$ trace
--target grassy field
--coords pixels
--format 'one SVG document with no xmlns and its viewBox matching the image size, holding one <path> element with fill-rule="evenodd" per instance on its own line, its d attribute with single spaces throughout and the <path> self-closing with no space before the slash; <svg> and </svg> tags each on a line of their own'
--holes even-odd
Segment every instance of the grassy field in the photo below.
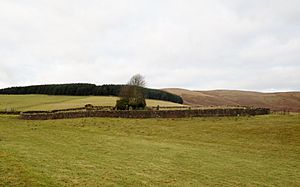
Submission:
<svg viewBox="0 0 300 187">
<path fill-rule="evenodd" d="M 0 95 L 0 110 L 11 110 L 11 109 L 19 111 L 42 110 L 47 110 L 62 109 L 71 108 L 82 107 L 86 104 L 90 104 L 102 106 L 115 106 L 116 101 L 119 97 L 106 96 L 108 97 L 102 96 L 59 96 L 37 95 Z M 175 103 L 157 100 L 146 100 L 148 106 L 158 106 L 156 105 L 165 106 L 182 106 L 182 105 Z"/>
<path fill-rule="evenodd" d="M 128 119 L 94 118 L 59 120 L 41 121 L 26 121 L 20 120 L 15 116 L 0 115 L 0 186 L 290 186 L 300 186 L 300 115 L 277 115 L 250 117 L 207 118 L 181 119 Z"/>
</svg>

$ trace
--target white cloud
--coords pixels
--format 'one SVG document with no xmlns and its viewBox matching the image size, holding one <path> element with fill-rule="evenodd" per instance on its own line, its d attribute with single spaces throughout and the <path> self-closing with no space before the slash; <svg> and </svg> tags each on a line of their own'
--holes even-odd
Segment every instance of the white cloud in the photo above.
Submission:
<svg viewBox="0 0 300 187">
<path fill-rule="evenodd" d="M 1 0 L 0 5 L 0 87 L 19 85 L 51 83 L 76 82 L 87 82 L 99 84 L 110 83 L 126 83 L 130 76 L 136 73 L 145 74 L 149 87 L 181 87 L 193 89 L 242 89 L 267 91 L 272 90 L 300 90 L 300 80 L 297 74 L 300 64 L 300 2 L 296 0 L 256 0 L 247 2 L 240 0 L 225 1 L 217 0 L 208 1 L 200 0 L 166 0 L 162 1 L 154 0 L 99 0 L 84 1 L 80 0 Z"/>
</svg>

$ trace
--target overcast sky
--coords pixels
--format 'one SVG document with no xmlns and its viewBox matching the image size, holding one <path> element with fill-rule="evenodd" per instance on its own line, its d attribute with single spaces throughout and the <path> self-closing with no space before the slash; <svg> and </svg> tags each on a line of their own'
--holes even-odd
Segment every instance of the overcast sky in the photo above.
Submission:
<svg viewBox="0 0 300 187">
<path fill-rule="evenodd" d="M 149 0 L 0 0 L 0 87 L 53 83 L 74 83 L 80 82 L 100 84 L 115 84 L 126 83 L 131 76 L 137 73 L 145 75 L 148 87 L 156 88 L 177 87 L 200 90 L 217 89 L 235 89 L 265 91 L 277 91 L 300 90 L 300 0 Z"/>
</svg>

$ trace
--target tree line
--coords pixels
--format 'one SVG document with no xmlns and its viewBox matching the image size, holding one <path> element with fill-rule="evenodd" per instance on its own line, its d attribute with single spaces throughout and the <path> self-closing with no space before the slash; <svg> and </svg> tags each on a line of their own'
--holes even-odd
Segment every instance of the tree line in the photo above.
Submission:
<svg viewBox="0 0 300 187">
<path fill-rule="evenodd" d="M 57 84 L 39 85 L 19 87 L 12 87 L 8 88 L 0 89 L 0 94 L 35 94 L 58 95 L 62 95 L 83 96 L 119 96 L 119 94 L 123 85 L 111 85 L 113 84 L 106 85 L 102 85 L 98 86 L 94 84 L 78 83 L 74 83 L 70 84 Z M 156 89 L 142 88 L 146 99 L 153 99 L 160 100 L 169 101 L 182 104 L 183 102 L 181 97 L 171 93 Z"/>
</svg>

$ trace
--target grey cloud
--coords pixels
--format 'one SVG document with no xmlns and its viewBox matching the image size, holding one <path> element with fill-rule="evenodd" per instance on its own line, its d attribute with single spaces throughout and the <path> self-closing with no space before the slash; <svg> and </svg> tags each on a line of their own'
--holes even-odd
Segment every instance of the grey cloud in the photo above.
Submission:
<svg viewBox="0 0 300 187">
<path fill-rule="evenodd" d="M 167 0 L 163 1 L 133 0 L 122 1 L 118 0 L 107 1 L 59 0 L 48 1 L 44 0 L 2 0 L 0 4 L 0 87 L 31 84 L 74 82 L 89 82 L 98 84 L 111 83 L 126 83 L 130 76 L 136 73 L 145 75 L 149 86 L 158 88 L 167 87 L 181 87 L 193 89 L 241 89 L 266 91 L 281 90 L 300 90 L 300 79 L 298 75 L 300 54 L 300 2 L 296 0 L 256 0 L 247 2 L 240 0 L 225 1 L 217 0 L 208 1 L 200 0 Z"/>
</svg>

